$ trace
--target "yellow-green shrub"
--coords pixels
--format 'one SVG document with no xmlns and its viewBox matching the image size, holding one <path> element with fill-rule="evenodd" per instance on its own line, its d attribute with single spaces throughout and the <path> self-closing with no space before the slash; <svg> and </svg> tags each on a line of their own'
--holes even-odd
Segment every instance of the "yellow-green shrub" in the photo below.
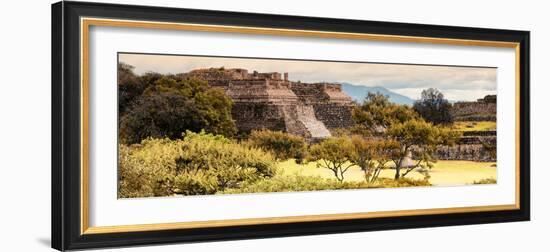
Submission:
<svg viewBox="0 0 550 252">
<path fill-rule="evenodd" d="M 174 140 L 164 139 L 144 139 L 141 144 L 128 147 L 123 145 L 119 145 L 119 197 L 136 197 L 182 195 L 196 195 L 211 194 L 231 188 L 237 187 L 244 182 L 250 182 L 271 177 L 276 173 L 273 156 L 257 148 L 239 144 L 222 136 L 202 133 L 194 133 L 187 131 L 183 139 Z"/>
<path fill-rule="evenodd" d="M 278 160 L 286 160 L 292 158 L 296 159 L 299 164 L 305 157 L 307 150 L 307 146 L 306 142 L 304 138 L 296 135 L 294 135 L 280 131 L 260 130 L 255 130 L 251 132 L 248 139 L 251 145 L 273 153 Z"/>
<path fill-rule="evenodd" d="M 226 190 L 220 193 L 228 194 L 243 193 L 281 192 L 290 192 L 307 191 L 328 190 L 354 189 L 377 188 L 411 187 L 416 186 L 430 186 L 429 182 L 425 180 L 416 180 L 403 178 L 398 180 L 382 178 L 373 183 L 350 181 L 339 182 L 338 180 L 312 176 L 293 175 L 291 176 L 278 176 L 268 179 L 264 179 L 253 182 L 245 182 L 238 188 L 234 188 Z"/>
</svg>

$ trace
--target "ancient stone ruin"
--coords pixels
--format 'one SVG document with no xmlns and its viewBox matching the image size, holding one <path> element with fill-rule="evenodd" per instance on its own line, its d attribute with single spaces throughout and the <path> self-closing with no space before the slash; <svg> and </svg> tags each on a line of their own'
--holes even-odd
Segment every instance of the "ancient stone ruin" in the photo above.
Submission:
<svg viewBox="0 0 550 252">
<path fill-rule="evenodd" d="M 208 82 L 210 86 L 222 88 L 234 101 L 232 115 L 240 132 L 249 132 L 254 129 L 262 129 L 279 130 L 302 136 L 310 140 L 322 139 L 331 136 L 330 130 L 350 126 L 351 122 L 352 99 L 342 91 L 340 84 L 326 83 L 304 83 L 288 80 L 288 73 L 281 74 L 277 72 L 261 73 L 254 71 L 250 73 L 245 69 L 238 69 L 211 68 L 194 70 L 188 73 L 188 76 L 202 79 Z"/>
<path fill-rule="evenodd" d="M 240 132 L 248 132 L 255 129 L 263 129 L 278 130 L 302 136 L 310 141 L 314 141 L 329 137 L 333 129 L 349 127 L 352 123 L 351 115 L 353 107 L 352 98 L 343 92 L 340 84 L 330 83 L 303 83 L 299 81 L 290 81 L 287 73 L 270 72 L 264 73 L 237 68 L 228 69 L 220 68 L 209 68 L 190 71 L 186 76 L 197 78 L 207 81 L 210 86 L 221 88 L 234 100 L 232 115 Z M 496 146 L 496 130 L 487 132 L 466 132 L 457 145 L 451 146 L 439 146 L 435 154 L 438 159 L 484 161 L 495 161 L 497 155 L 491 151 L 492 146 Z M 473 121 L 496 120 L 496 96 L 488 96 L 475 102 L 458 102 L 453 105 L 451 112 L 456 121 Z M 413 156 L 420 150 L 413 150 Z"/>
<path fill-rule="evenodd" d="M 453 146 L 439 146 L 435 156 L 439 159 L 461 160 L 482 161 L 496 161 L 496 153 L 497 131 L 468 131 L 463 133 L 463 136 L 457 144 Z M 473 102 L 458 102 L 454 103 L 451 109 L 451 114 L 455 121 L 496 121 L 497 95 L 488 95 Z"/>
<path fill-rule="evenodd" d="M 467 160 L 471 161 L 496 162 L 496 157 L 497 131 L 466 131 L 456 144 L 452 146 L 438 146 L 433 157 L 439 160 Z M 413 151 L 413 157 L 418 158 L 423 149 L 414 146 Z"/>
<path fill-rule="evenodd" d="M 488 95 L 474 102 L 458 102 L 454 103 L 451 110 L 451 114 L 455 121 L 496 121 L 496 105 L 497 99 L 496 95 Z"/>
</svg>

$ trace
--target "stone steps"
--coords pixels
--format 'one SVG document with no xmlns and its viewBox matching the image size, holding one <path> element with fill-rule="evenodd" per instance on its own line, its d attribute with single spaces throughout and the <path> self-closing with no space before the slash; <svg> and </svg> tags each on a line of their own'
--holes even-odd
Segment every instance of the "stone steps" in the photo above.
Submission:
<svg viewBox="0 0 550 252">
<path fill-rule="evenodd" d="M 326 127 L 323 122 L 320 121 L 316 118 L 313 106 L 309 105 L 300 105 L 296 107 L 297 120 L 305 126 L 309 132 L 312 138 L 318 139 L 330 137 L 331 135 L 330 131 Z"/>
</svg>

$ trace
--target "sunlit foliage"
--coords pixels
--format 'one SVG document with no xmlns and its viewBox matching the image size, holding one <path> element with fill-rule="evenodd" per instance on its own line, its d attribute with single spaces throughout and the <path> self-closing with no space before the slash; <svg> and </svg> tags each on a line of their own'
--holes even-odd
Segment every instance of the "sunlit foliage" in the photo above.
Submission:
<svg viewBox="0 0 550 252">
<path fill-rule="evenodd" d="M 277 160 L 285 160 L 293 158 L 299 163 L 304 159 L 307 153 L 307 144 L 304 138 L 299 136 L 294 135 L 280 131 L 273 131 L 263 129 L 265 130 L 253 130 L 247 139 L 251 145 L 273 153 Z"/>
<path fill-rule="evenodd" d="M 146 139 L 138 145 L 127 146 L 119 144 L 119 197 L 136 197 L 182 195 L 196 195 L 213 194 L 231 188 L 237 188 L 243 182 L 250 182 L 274 176 L 276 172 L 272 155 L 259 149 L 239 144 L 222 136 L 187 131 L 183 139 L 172 140 L 168 139 Z"/>
</svg>

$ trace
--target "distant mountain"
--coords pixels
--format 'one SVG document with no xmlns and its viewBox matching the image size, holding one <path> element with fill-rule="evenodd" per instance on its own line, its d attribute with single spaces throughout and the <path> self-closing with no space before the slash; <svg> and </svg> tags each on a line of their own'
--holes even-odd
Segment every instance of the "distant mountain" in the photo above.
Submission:
<svg viewBox="0 0 550 252">
<path fill-rule="evenodd" d="M 414 100 L 408 97 L 391 91 L 383 87 L 372 87 L 359 85 L 355 85 L 350 83 L 340 83 L 344 92 L 350 96 L 354 100 L 358 102 L 362 102 L 368 93 L 368 92 L 375 93 L 380 93 L 384 95 L 388 96 L 390 101 L 398 104 L 409 105 L 413 106 Z"/>
</svg>

